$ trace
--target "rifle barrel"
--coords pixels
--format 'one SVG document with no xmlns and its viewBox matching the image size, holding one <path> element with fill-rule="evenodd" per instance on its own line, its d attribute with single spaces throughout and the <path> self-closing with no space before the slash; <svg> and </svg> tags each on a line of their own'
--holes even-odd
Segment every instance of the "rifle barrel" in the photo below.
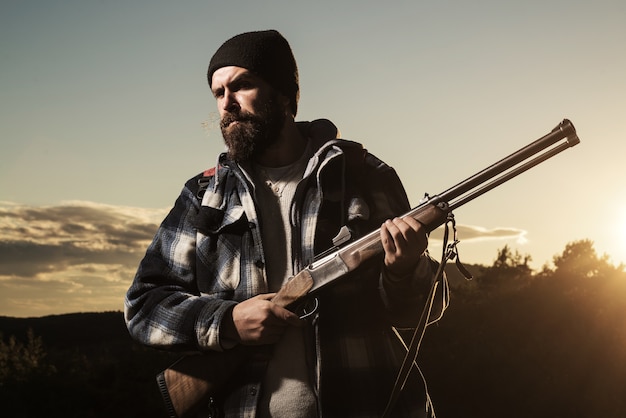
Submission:
<svg viewBox="0 0 626 418">
<path fill-rule="evenodd" d="M 447 202 L 450 210 L 457 208 L 518 175 L 563 151 L 574 146 L 580 142 L 573 125 L 569 119 L 565 119 L 549 133 L 454 186 L 440 194 L 433 197 L 437 201 Z"/>
</svg>

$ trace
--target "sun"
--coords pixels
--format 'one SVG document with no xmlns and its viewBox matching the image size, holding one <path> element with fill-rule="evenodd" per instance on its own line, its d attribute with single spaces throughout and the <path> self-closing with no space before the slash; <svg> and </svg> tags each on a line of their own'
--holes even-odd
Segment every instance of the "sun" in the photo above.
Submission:
<svg viewBox="0 0 626 418">
<path fill-rule="evenodd" d="M 607 222 L 605 225 L 608 240 L 606 240 L 604 247 L 612 263 L 617 265 L 622 264 L 626 265 L 626 203 L 615 209 L 613 222 Z"/>
<path fill-rule="evenodd" d="M 609 262 L 615 265 L 622 265 L 626 266 L 626 203 L 617 205 L 604 217 L 605 222 L 602 222 L 597 231 L 597 235 L 590 234 L 594 243 L 594 246 L 599 256 L 608 256 Z"/>
<path fill-rule="evenodd" d="M 616 245 L 615 252 L 614 256 L 617 263 L 622 263 L 626 264 L 626 208 L 621 210 L 620 222 L 616 230 L 617 235 L 615 238 Z"/>
</svg>

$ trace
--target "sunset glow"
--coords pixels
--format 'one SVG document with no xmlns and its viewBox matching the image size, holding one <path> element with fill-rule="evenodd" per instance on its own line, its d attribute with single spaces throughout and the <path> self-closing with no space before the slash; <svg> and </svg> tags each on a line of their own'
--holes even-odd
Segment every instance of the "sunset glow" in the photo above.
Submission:
<svg viewBox="0 0 626 418">
<path fill-rule="evenodd" d="M 626 264 L 626 206 L 621 209 L 616 232 L 615 237 L 615 251 L 612 255 L 617 263 L 621 263 Z"/>
</svg>

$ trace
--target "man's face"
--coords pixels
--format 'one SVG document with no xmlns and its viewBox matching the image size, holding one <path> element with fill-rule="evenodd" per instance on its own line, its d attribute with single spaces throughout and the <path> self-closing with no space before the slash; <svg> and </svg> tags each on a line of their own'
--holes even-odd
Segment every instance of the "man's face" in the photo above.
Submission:
<svg viewBox="0 0 626 418">
<path fill-rule="evenodd" d="M 214 72 L 212 80 L 212 90 L 217 102 L 218 109 L 220 116 L 220 127 L 231 158 L 239 162 L 247 160 L 261 154 L 276 141 L 282 129 L 285 120 L 288 101 L 261 78 L 240 67 L 229 66 L 220 68 Z"/>
</svg>

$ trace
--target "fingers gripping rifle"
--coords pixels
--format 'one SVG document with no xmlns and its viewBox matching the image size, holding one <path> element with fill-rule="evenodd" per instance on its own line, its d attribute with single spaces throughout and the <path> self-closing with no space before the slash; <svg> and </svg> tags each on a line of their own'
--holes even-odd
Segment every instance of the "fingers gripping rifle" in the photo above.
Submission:
<svg viewBox="0 0 626 418">
<path fill-rule="evenodd" d="M 572 123 L 565 119 L 549 133 L 445 191 L 430 197 L 402 216 L 415 218 L 430 232 L 445 223 L 454 210 L 509 180 L 580 142 Z M 201 407 L 209 404 L 211 400 L 253 353 L 249 348 L 240 346 L 223 352 L 213 352 L 184 357 L 158 375 L 157 380 L 171 417 L 188 417 Z M 383 253 L 379 229 L 352 242 L 334 249 L 315 261 L 293 277 L 281 288 L 272 301 L 282 307 L 292 307 L 297 302 L 315 295 L 319 290 L 357 268 L 366 261 Z M 398 378 L 400 382 L 399 389 L 404 385 L 410 369 L 403 367 Z M 396 393 L 392 393 L 389 408 L 394 404 Z M 428 322 L 426 317 L 423 327 Z"/>
</svg>

